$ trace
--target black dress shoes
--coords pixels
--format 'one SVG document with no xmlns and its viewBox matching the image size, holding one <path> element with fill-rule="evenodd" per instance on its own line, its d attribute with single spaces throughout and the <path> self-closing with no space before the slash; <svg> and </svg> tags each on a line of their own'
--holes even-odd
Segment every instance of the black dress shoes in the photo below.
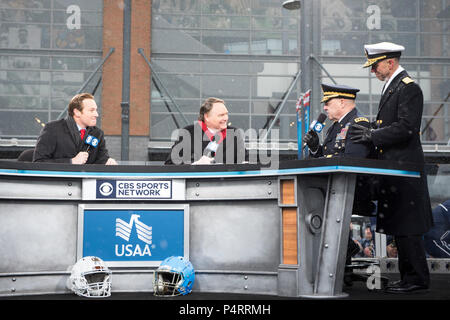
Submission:
<svg viewBox="0 0 450 320">
<path fill-rule="evenodd" d="M 391 286 L 387 286 L 385 290 L 386 293 L 402 294 L 407 293 L 424 293 L 428 291 L 428 286 L 422 285 L 409 284 L 401 283 L 400 282 L 396 285 Z"/>
<path fill-rule="evenodd" d="M 396 287 L 400 286 L 404 284 L 402 281 L 403 280 L 396 280 L 398 281 L 393 281 L 388 283 L 386 286 L 386 288 Z"/>
</svg>

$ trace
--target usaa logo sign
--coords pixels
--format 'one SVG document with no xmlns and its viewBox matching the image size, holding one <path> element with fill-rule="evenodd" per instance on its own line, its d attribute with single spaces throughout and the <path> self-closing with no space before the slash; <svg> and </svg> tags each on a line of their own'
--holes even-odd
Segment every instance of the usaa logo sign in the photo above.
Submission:
<svg viewBox="0 0 450 320">
<path fill-rule="evenodd" d="M 184 223 L 185 218 L 184 210 L 176 209 L 152 209 L 136 210 L 131 209 L 85 209 L 83 217 L 83 233 L 82 250 L 83 256 L 90 255 L 102 257 L 104 261 L 128 262 L 137 261 L 160 261 L 171 255 L 183 255 L 185 238 Z"/>
<path fill-rule="evenodd" d="M 143 246 L 141 247 L 138 242 L 136 245 L 130 244 L 115 245 L 115 255 L 119 257 L 124 256 L 151 256 L 151 252 L 150 247 L 152 244 L 152 227 L 145 224 L 139 220 L 140 215 L 136 214 L 132 214 L 130 221 L 127 222 L 120 218 L 116 218 L 115 233 L 116 237 L 120 237 L 127 242 L 129 242 L 132 230 L 133 230 L 133 225 L 135 226 L 135 230 L 137 234 L 137 238 L 143 242 Z"/>
</svg>

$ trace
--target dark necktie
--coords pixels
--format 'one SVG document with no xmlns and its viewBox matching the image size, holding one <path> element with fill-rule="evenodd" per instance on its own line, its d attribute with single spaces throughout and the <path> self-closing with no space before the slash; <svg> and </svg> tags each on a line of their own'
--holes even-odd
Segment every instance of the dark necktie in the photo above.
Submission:
<svg viewBox="0 0 450 320">
<path fill-rule="evenodd" d="M 81 129 L 80 132 L 80 136 L 81 140 L 83 140 L 86 132 L 86 129 Z"/>
</svg>

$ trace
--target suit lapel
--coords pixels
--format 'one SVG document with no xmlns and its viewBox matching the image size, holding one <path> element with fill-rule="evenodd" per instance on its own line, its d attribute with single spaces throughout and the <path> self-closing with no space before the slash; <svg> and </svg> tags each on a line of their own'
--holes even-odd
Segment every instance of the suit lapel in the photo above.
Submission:
<svg viewBox="0 0 450 320">
<path fill-rule="evenodd" d="M 334 121 L 332 126 L 328 129 L 326 137 L 324 140 L 323 145 L 326 145 L 330 140 L 331 142 L 335 129 L 335 127 L 338 122 L 339 121 Z"/>
<path fill-rule="evenodd" d="M 344 126 L 349 122 L 349 119 L 353 117 L 356 113 L 357 111 L 355 107 L 354 109 L 353 109 L 349 112 L 348 113 L 342 120 L 340 123 Z"/>
<path fill-rule="evenodd" d="M 389 98 L 390 96 L 389 90 L 390 90 L 388 87 L 387 89 L 382 96 L 379 103 L 379 109 L 377 110 L 381 110 L 384 105 Z M 392 86 L 392 83 L 391 84 Z"/>
<path fill-rule="evenodd" d="M 386 103 L 395 91 L 399 83 L 407 74 L 405 70 L 404 70 L 395 77 L 390 84 L 388 88 L 387 87 L 383 95 L 380 100 L 378 112 L 380 112 L 382 108 Z"/>
<path fill-rule="evenodd" d="M 336 135 L 340 132 L 342 127 L 348 122 L 350 118 L 354 116 L 354 115 L 357 111 L 355 107 L 354 109 L 349 112 L 342 120 L 341 122 L 337 121 L 334 122 L 327 132 L 327 135 L 324 141 L 324 145 L 330 141 L 333 140 Z M 339 125 L 342 124 L 342 126 Z"/>
<path fill-rule="evenodd" d="M 82 141 L 81 141 L 78 129 L 73 119 L 69 116 L 65 119 L 66 127 L 65 129 L 67 133 L 68 133 L 77 149 L 77 150 L 81 150 L 82 145 Z M 85 134 L 85 139 L 87 136 L 87 134 Z"/>
</svg>

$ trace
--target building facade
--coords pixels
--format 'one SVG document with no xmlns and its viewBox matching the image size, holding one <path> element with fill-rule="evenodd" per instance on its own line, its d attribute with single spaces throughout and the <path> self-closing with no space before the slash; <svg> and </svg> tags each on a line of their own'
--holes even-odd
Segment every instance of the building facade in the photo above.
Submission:
<svg viewBox="0 0 450 320">
<path fill-rule="evenodd" d="M 153 161 L 161 160 L 170 147 L 173 130 L 195 121 L 201 103 L 206 97 L 214 96 L 224 99 L 230 112 L 230 125 L 248 130 L 276 129 L 280 147 L 296 154 L 297 132 L 296 101 L 307 90 L 312 89 L 311 120 L 321 112 L 320 82 L 335 82 L 360 88 L 357 103 L 360 112 L 373 119 L 376 115 L 382 84 L 361 65 L 365 62 L 363 44 L 385 41 L 399 43 L 406 47 L 400 63 L 423 88 L 425 103 L 422 130 L 422 144 L 442 148 L 448 145 L 450 137 L 449 92 L 450 56 L 448 46 L 450 39 L 450 0 L 303 0 L 301 10 L 286 10 L 278 0 L 34 0 L 1 0 L 0 8 L 0 149 L 19 150 L 33 145 L 44 123 L 66 116 L 65 110 L 71 97 L 79 91 L 93 92 L 101 111 L 99 126 L 105 131 L 112 156 L 120 160 Z M 300 81 L 295 77 L 304 66 Z M 124 146 L 129 149 L 124 157 Z"/>
</svg>

